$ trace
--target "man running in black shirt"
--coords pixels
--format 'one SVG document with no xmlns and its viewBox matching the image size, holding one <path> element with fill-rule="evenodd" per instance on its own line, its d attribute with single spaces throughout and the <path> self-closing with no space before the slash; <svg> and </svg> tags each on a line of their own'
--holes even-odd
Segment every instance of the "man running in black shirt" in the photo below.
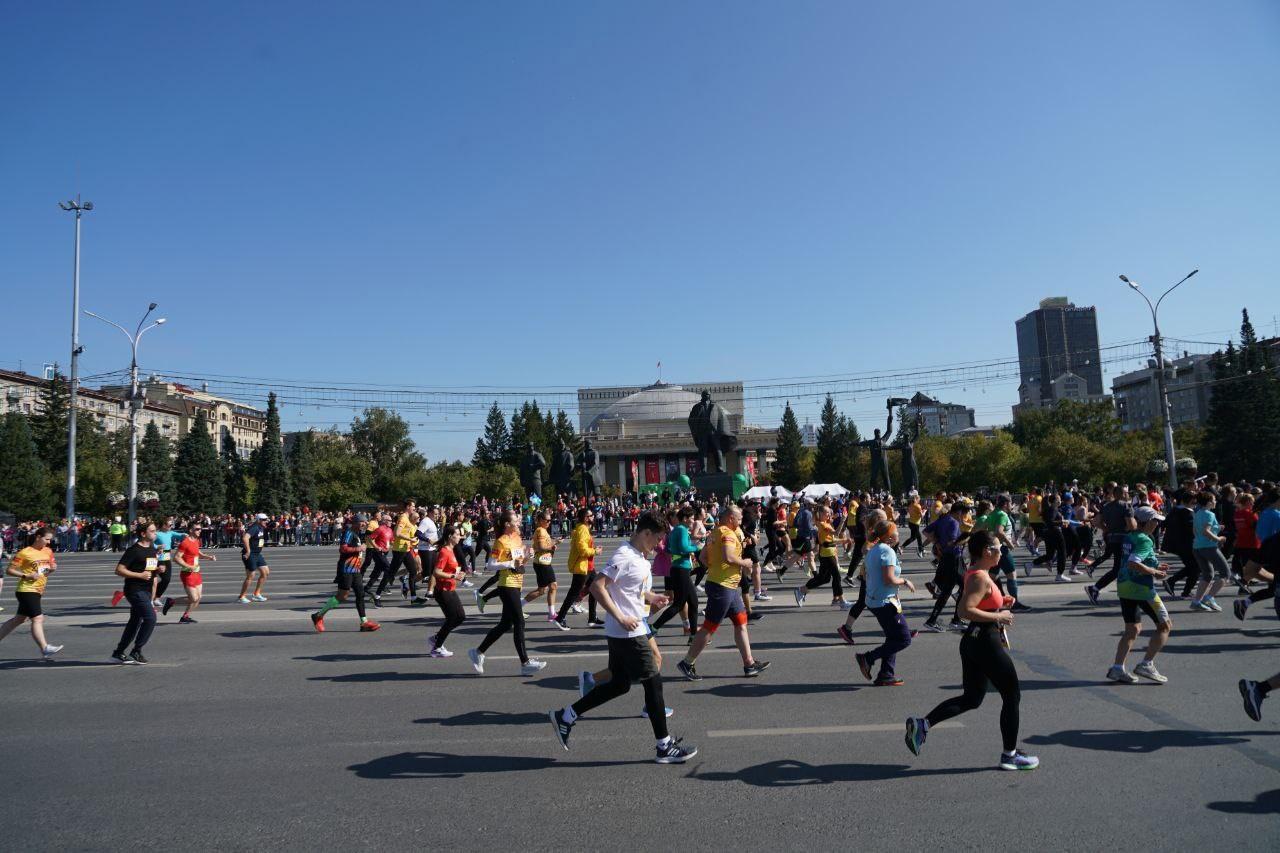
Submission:
<svg viewBox="0 0 1280 853">
<path fill-rule="evenodd" d="M 148 662 L 141 651 L 150 637 L 157 621 L 151 595 L 152 587 L 152 578 L 158 567 L 158 557 L 154 542 L 156 527 L 150 523 L 141 523 L 137 529 L 137 541 L 125 551 L 115 569 L 116 575 L 124 579 L 123 592 L 130 606 L 130 617 L 119 642 L 110 659 L 119 664 L 144 664 Z M 126 655 L 125 651 L 132 642 L 132 651 Z"/>
</svg>

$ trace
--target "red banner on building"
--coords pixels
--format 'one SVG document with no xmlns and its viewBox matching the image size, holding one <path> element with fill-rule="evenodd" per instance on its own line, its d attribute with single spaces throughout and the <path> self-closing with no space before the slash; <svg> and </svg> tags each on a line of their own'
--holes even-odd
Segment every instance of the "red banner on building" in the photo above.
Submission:
<svg viewBox="0 0 1280 853">
<path fill-rule="evenodd" d="M 757 469 L 757 457 L 753 452 L 746 455 L 746 466 L 749 477 L 752 484 L 756 483 Z"/>
<path fill-rule="evenodd" d="M 701 473 L 702 467 L 700 456 L 694 455 L 687 458 L 686 465 L 687 474 L 694 474 Z"/>
<path fill-rule="evenodd" d="M 635 459 L 630 462 L 630 473 L 631 483 L 630 485 L 633 490 L 639 487 L 638 463 Z"/>
<path fill-rule="evenodd" d="M 647 459 L 645 462 L 645 483 L 650 484 L 662 482 L 659 461 L 655 459 Z"/>
</svg>

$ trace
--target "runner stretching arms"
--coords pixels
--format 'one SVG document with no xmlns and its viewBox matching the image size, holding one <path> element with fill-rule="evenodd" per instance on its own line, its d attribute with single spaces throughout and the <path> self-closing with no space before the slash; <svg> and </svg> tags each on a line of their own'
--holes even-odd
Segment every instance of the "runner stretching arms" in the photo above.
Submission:
<svg viewBox="0 0 1280 853">
<path fill-rule="evenodd" d="M 1038 758 L 1024 754 L 1017 747 L 1019 720 L 1020 687 L 1016 670 L 1007 650 L 1006 628 L 1013 624 L 1014 616 L 1007 608 L 1013 604 L 1013 597 L 1001 595 L 991 575 L 1000 561 L 1000 543 L 988 530 L 974 530 L 967 541 L 971 567 L 964 575 L 964 586 L 960 604 L 960 616 L 970 622 L 959 643 L 964 691 L 962 695 L 945 700 L 922 718 L 907 718 L 905 743 L 913 754 L 919 755 L 931 727 L 982 705 L 989 681 L 1000 692 L 1002 700 L 1000 719 L 1002 750 L 998 765 L 1001 770 L 1032 770 L 1039 766 Z"/>
</svg>

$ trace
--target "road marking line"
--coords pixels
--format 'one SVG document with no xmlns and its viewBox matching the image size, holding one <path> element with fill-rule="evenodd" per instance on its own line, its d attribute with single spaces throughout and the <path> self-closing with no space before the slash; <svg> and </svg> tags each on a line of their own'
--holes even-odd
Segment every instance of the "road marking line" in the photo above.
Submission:
<svg viewBox="0 0 1280 853">
<path fill-rule="evenodd" d="M 745 737 L 756 737 L 772 735 L 813 735 L 904 731 L 904 723 L 887 723 L 883 724 L 867 724 L 760 729 L 708 730 L 706 736 L 716 738 Z M 962 728 L 964 723 L 947 721 L 930 726 L 930 730 L 941 728 Z"/>
</svg>

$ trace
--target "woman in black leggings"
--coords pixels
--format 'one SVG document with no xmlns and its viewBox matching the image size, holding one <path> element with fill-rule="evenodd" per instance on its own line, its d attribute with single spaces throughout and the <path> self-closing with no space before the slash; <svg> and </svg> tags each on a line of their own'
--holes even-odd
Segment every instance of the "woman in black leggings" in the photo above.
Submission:
<svg viewBox="0 0 1280 853">
<path fill-rule="evenodd" d="M 1055 492 L 1047 491 L 1044 496 L 1042 506 L 1043 529 L 1042 536 L 1046 551 L 1027 566 L 1027 575 L 1030 575 L 1030 566 L 1042 566 L 1056 560 L 1057 567 L 1056 581 L 1068 581 L 1072 578 L 1066 574 L 1067 545 L 1064 536 L 1063 517 L 1059 509 L 1059 498 Z"/>
<path fill-rule="evenodd" d="M 1031 770 L 1039 766 L 1038 758 L 1026 755 L 1017 749 L 1020 691 L 1018 676 L 1007 650 L 1007 627 L 1012 625 L 1014 616 L 1008 609 L 1015 602 L 1011 596 L 1002 596 L 990 573 L 998 566 L 1001 555 L 1000 543 L 988 530 L 973 530 L 968 543 L 971 568 L 965 574 L 964 589 L 960 604 L 960 615 L 970 623 L 960 641 L 963 693 L 944 701 L 922 718 L 907 718 L 905 741 L 912 754 L 919 754 L 931 727 L 980 706 L 986 694 L 988 682 L 995 686 L 1002 698 L 1000 721 L 1002 751 L 998 767 L 1005 770 Z"/>
<path fill-rule="evenodd" d="M 687 605 L 688 610 L 684 620 L 685 626 L 697 625 L 699 601 L 697 590 L 692 575 L 692 558 L 699 550 L 690 533 L 689 526 L 694 516 L 693 508 L 684 505 L 678 512 L 676 526 L 669 532 L 667 540 L 667 551 L 671 558 L 670 581 L 673 598 L 671 604 L 656 619 L 651 626 L 655 633 Z"/>
<path fill-rule="evenodd" d="M 446 525 L 440 537 L 441 546 L 438 550 L 436 563 L 432 570 L 435 581 L 433 595 L 445 618 L 445 622 L 431 641 L 430 656 L 434 658 L 451 657 L 452 653 L 443 646 L 448 635 L 465 621 L 464 609 L 455 589 L 460 569 L 453 548 L 461 538 L 461 531 L 453 525 Z"/>
</svg>

